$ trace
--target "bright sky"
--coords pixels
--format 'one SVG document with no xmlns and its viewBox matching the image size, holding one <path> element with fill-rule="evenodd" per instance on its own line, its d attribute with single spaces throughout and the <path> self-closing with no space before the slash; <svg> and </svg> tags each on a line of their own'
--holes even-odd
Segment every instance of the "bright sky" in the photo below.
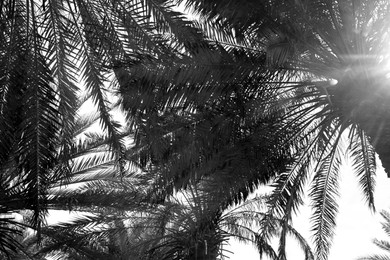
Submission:
<svg viewBox="0 0 390 260">
<path fill-rule="evenodd" d="M 390 181 L 380 164 L 379 159 L 378 161 L 375 196 L 377 213 L 375 214 L 368 209 L 358 185 L 358 181 L 353 172 L 351 166 L 345 164 L 340 170 L 340 189 L 339 210 L 336 233 L 328 260 L 352 259 L 377 253 L 386 253 L 375 246 L 372 242 L 374 238 L 390 240 L 381 229 L 380 223 L 383 221 L 379 214 L 380 210 L 390 210 Z M 231 241 L 232 248 L 227 249 L 234 252 L 234 255 L 228 255 L 230 260 L 258 260 L 259 256 L 256 250 L 253 246 L 247 245 Z M 310 223 L 310 208 L 306 207 L 301 209 L 301 213 L 294 221 L 293 226 L 306 238 L 311 242 Z M 297 260 L 304 259 L 304 257 L 294 240 L 287 241 L 288 250 L 287 260 Z"/>
</svg>

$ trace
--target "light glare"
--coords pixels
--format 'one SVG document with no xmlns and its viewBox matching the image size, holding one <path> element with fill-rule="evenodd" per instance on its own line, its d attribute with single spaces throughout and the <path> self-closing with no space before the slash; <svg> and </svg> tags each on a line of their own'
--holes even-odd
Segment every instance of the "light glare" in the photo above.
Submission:
<svg viewBox="0 0 390 260">
<path fill-rule="evenodd" d="M 329 82 L 330 85 L 333 86 L 337 85 L 338 84 L 338 80 L 334 79 L 331 79 Z"/>
</svg>

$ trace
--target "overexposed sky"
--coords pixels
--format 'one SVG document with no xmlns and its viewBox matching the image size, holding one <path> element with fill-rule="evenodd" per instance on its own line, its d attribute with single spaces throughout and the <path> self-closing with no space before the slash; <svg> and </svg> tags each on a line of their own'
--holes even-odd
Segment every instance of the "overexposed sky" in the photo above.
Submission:
<svg viewBox="0 0 390 260">
<path fill-rule="evenodd" d="M 372 244 L 372 239 L 376 238 L 390 241 L 390 237 L 387 237 L 381 228 L 380 224 L 383 220 L 378 213 L 382 210 L 390 210 L 390 180 L 382 168 L 379 160 L 377 160 L 377 171 L 375 195 L 376 213 L 371 212 L 366 203 L 358 185 L 358 180 L 354 174 L 351 165 L 344 165 L 340 170 L 340 188 L 339 211 L 337 222 L 336 234 L 333 240 L 333 244 L 328 260 L 338 260 L 343 259 L 352 260 L 360 257 L 378 253 L 386 253 Z M 242 244 L 238 242 L 230 241 L 231 246 L 228 250 L 233 251 L 235 254 L 229 254 L 229 260 L 258 260 L 259 256 L 254 246 Z M 308 241 L 312 241 L 310 231 L 311 227 L 310 222 L 311 210 L 308 206 L 301 209 L 299 216 L 295 217 L 293 225 Z M 294 241 L 287 240 L 287 260 L 297 260 L 304 259 L 303 253 Z"/>
</svg>

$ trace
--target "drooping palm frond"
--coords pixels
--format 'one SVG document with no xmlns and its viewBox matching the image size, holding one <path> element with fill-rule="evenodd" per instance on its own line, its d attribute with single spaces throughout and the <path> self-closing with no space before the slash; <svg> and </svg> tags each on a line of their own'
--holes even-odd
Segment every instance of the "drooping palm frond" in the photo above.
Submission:
<svg viewBox="0 0 390 260">
<path fill-rule="evenodd" d="M 34 221 L 34 225 L 40 225 L 43 217 L 39 215 L 45 212 L 44 198 L 45 194 L 50 178 L 48 169 L 51 169 L 56 159 L 56 154 L 55 145 L 57 140 L 56 133 L 58 133 L 57 122 L 58 115 L 55 102 L 53 102 L 54 96 L 54 91 L 50 86 L 48 77 L 50 77 L 48 71 L 44 71 L 43 56 L 42 58 L 36 49 L 33 59 L 33 65 L 34 70 L 30 72 L 35 78 L 31 76 L 30 82 L 31 86 L 27 86 L 26 97 L 24 102 L 25 114 L 25 120 L 22 122 L 23 128 L 20 134 L 21 144 L 19 147 L 21 170 L 26 173 L 26 178 L 23 182 L 30 190 L 28 198 L 35 198 L 31 202 L 37 215 Z M 34 46 L 34 49 L 39 47 Z"/>
<path fill-rule="evenodd" d="M 5 142 L 8 142 L 9 148 L 3 148 L 7 155 L 4 159 L 6 165 L 17 168 L 19 175 L 15 181 L 27 190 L 25 204 L 25 208 L 34 210 L 36 215 L 32 220 L 35 226 L 40 226 L 45 214 L 45 190 L 51 177 L 49 170 L 56 160 L 57 153 L 55 149 L 60 122 L 58 120 L 58 104 L 55 99 L 56 91 L 51 84 L 53 80 L 43 55 L 44 49 L 38 36 L 29 39 L 29 31 L 38 31 L 36 23 L 30 23 L 26 17 L 26 13 L 30 11 L 22 3 L 18 3 L 13 7 L 21 15 L 14 20 L 14 35 L 10 34 L 11 27 L 4 31 L 5 38 L 2 44 L 2 57 L 12 65 L 11 60 L 18 62 L 18 65 L 14 64 L 7 68 L 2 68 L 4 81 L 1 87 L 3 96 L 2 111 L 5 126 L 4 130 Z M 21 41 L 13 47 L 18 54 L 16 55 L 8 52 L 16 40 Z M 18 70 L 25 75 L 17 79 L 14 70 Z M 15 87 L 14 97 L 10 97 L 10 87 Z M 11 105 L 10 101 L 15 102 L 14 98 L 19 99 L 18 103 Z M 8 113 L 12 111 L 16 113 L 10 118 Z M 3 171 L 7 171 L 7 167 Z"/>
<path fill-rule="evenodd" d="M 331 148 L 336 150 L 327 156 L 313 178 L 313 184 L 310 195 L 312 195 L 314 212 L 312 219 L 313 223 L 313 229 L 316 233 L 315 237 L 317 258 L 322 259 L 327 259 L 328 251 L 330 247 L 330 242 L 334 234 L 333 230 L 336 225 L 335 220 L 338 209 L 336 200 L 338 195 L 337 188 L 338 190 L 338 179 L 339 167 L 341 163 L 341 155 L 339 150 L 340 148 L 336 146 Z"/>
<path fill-rule="evenodd" d="M 48 8 L 43 13 L 43 20 L 48 23 L 43 29 L 43 34 L 48 44 L 48 48 L 45 52 L 48 65 L 51 70 L 54 79 L 59 100 L 58 111 L 61 117 L 60 128 L 61 143 L 60 152 L 60 160 L 65 163 L 70 160 L 70 146 L 72 141 L 74 129 L 74 124 L 78 99 L 76 95 L 79 89 L 76 85 L 77 81 L 76 77 L 77 71 L 74 59 L 72 53 L 72 34 L 68 27 L 69 21 L 65 14 L 67 10 L 63 4 L 57 1 L 52 1 L 48 4 Z M 67 169 L 62 174 L 66 175 L 69 170 L 69 165 L 65 165 Z"/>
<path fill-rule="evenodd" d="M 267 207 L 268 196 L 261 196 L 249 200 L 234 208 L 225 212 L 222 217 L 221 225 L 231 236 L 245 243 L 251 243 L 257 246 L 261 257 L 266 255 L 272 259 L 286 259 L 285 250 L 285 244 L 282 250 L 275 251 L 270 241 L 277 236 L 283 241 L 289 235 L 297 241 L 302 248 L 305 255 L 305 260 L 314 260 L 314 255 L 308 242 L 303 238 L 301 234 L 283 219 L 276 218 L 268 214 Z M 272 222 L 273 230 L 270 232 L 269 237 L 263 237 L 261 233 L 263 228 L 261 228 L 266 218 L 268 222 Z"/>
<path fill-rule="evenodd" d="M 356 174 L 359 178 L 359 183 L 364 194 L 367 203 L 371 209 L 375 210 L 374 201 L 374 195 L 373 193 L 375 185 L 375 173 L 376 167 L 375 156 L 375 152 L 366 135 L 362 130 L 356 130 L 360 132 L 354 136 L 350 140 L 351 144 L 351 154 L 353 158 L 353 165 L 355 166 L 355 170 Z"/>
</svg>

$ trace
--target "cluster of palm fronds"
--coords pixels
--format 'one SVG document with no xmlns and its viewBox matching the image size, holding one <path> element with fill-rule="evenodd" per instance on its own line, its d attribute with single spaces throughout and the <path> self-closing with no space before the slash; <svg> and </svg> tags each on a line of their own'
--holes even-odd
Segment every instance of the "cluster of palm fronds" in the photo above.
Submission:
<svg viewBox="0 0 390 260">
<path fill-rule="evenodd" d="M 337 210 L 339 168 L 345 154 L 352 156 L 363 192 L 370 207 L 374 209 L 375 150 L 386 170 L 390 169 L 390 139 L 388 73 L 385 68 L 388 59 L 390 7 L 388 1 L 372 0 L 256 1 L 204 0 L 92 0 L 9 0 L 0 2 L 0 176 L 1 212 L 0 250 L 4 256 L 15 257 L 19 253 L 34 253 L 36 258 L 49 254 L 71 258 L 118 258 L 215 259 L 221 255 L 221 246 L 232 233 L 256 244 L 260 252 L 279 259 L 285 259 L 286 234 L 293 234 L 303 243 L 307 259 L 314 258 L 301 236 L 290 226 L 292 217 L 303 202 L 305 187 L 309 183 L 314 212 L 312 217 L 316 258 L 326 260 L 331 243 Z M 233 213 L 227 209 L 246 202 L 249 194 L 265 183 L 275 186 L 262 209 Z M 43 227 L 49 209 L 65 209 L 95 214 L 62 227 Z M 26 250 L 17 235 L 28 227 L 36 230 L 37 248 L 35 238 L 23 243 L 34 247 Z M 81 118 L 78 108 L 87 100 L 92 101 L 97 113 Z M 274 234 L 281 234 L 277 254 L 269 244 Z M 195 20 L 190 20 L 176 9 L 179 4 L 188 8 Z M 88 133 L 86 128 L 97 120 L 102 133 Z M 125 120 L 124 126 L 114 120 L 113 113 L 118 107 Z M 24 224 L 10 219 L 17 213 L 23 213 L 27 220 Z"/>
<path fill-rule="evenodd" d="M 260 196 L 248 200 L 237 207 L 229 206 L 247 198 L 247 179 L 234 181 L 232 177 L 211 177 L 200 180 L 189 180 L 181 191 L 176 193 L 162 188 L 161 180 L 155 176 L 156 172 L 149 172 L 138 163 L 140 155 L 139 148 L 128 148 L 129 155 L 120 168 L 112 150 L 109 146 L 111 139 L 90 127 L 99 119 L 93 114 L 79 118 L 75 122 L 75 138 L 70 150 L 70 172 L 65 176 L 60 176 L 52 179 L 46 191 L 46 211 L 62 210 L 64 219 L 58 219 L 59 223 L 54 224 L 37 229 L 30 221 L 34 218 L 33 211 L 22 210 L 24 204 L 17 206 L 14 201 L 10 201 L 16 208 L 8 218 L 1 218 L 5 222 L 1 229 L 3 250 L 1 256 L 11 259 L 94 259 L 221 259 L 230 252 L 223 248 L 228 245 L 229 238 L 234 237 L 245 243 L 250 243 L 262 250 L 261 254 L 277 259 L 281 253 L 275 251 L 270 244 L 273 237 L 280 236 L 280 226 L 285 225 L 282 220 L 265 215 L 267 196 Z M 308 243 L 294 228 L 287 224 L 285 228 L 287 233 L 298 240 L 306 255 L 306 259 L 314 259 Z M 266 218 L 272 229 L 268 240 L 260 240 L 261 221 Z M 71 212 L 78 212 L 77 217 L 72 219 Z M 239 187 L 244 194 L 238 196 Z M 7 193 L 7 200 L 13 198 Z M 15 216 L 20 221 L 14 221 Z"/>
</svg>

